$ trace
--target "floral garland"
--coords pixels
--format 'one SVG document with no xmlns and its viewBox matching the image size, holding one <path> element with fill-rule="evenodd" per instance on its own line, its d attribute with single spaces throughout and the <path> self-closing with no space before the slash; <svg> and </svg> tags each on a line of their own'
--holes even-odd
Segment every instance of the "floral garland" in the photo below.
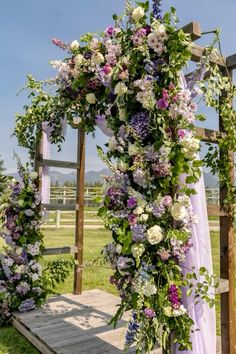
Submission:
<svg viewBox="0 0 236 354">
<path fill-rule="evenodd" d="M 189 286 L 189 294 L 195 289 L 197 298 L 202 296 L 210 305 L 214 306 L 214 300 L 208 296 L 206 291 L 212 284 L 213 280 L 203 268 L 184 277 L 180 265 L 191 246 L 191 225 L 197 221 L 197 216 L 193 214 L 189 197 L 196 192 L 192 186 L 200 179 L 202 162 L 197 158 L 201 143 L 196 137 L 194 125 L 195 119 L 202 118 L 196 115 L 197 106 L 192 100 L 192 92 L 182 84 L 180 72 L 186 65 L 190 57 L 190 37 L 175 26 L 177 21 L 174 9 L 162 17 L 160 10 L 160 1 L 155 1 L 152 13 L 148 22 L 149 2 L 138 2 L 136 7 L 127 0 L 125 17 L 114 15 L 115 24 L 97 36 L 87 34 L 81 38 L 82 45 L 76 40 L 68 44 L 54 38 L 53 43 L 69 53 L 69 57 L 62 61 L 53 61 L 52 65 L 59 71 L 56 79 L 46 82 L 56 86 L 56 94 L 51 94 L 43 90 L 44 82 L 36 82 L 31 76 L 28 77 L 28 86 L 31 90 L 32 104 L 26 107 L 23 115 L 18 114 L 15 134 L 18 138 L 19 144 L 28 148 L 32 158 L 36 143 L 40 140 L 42 123 L 47 122 L 51 129 L 51 142 L 60 144 L 63 140 L 60 127 L 65 116 L 72 128 L 80 128 L 88 133 L 93 132 L 98 125 L 110 138 L 105 151 L 98 149 L 99 154 L 114 173 L 108 180 L 103 207 L 99 211 L 99 215 L 104 219 L 106 227 L 112 230 L 113 242 L 105 248 L 104 255 L 111 263 L 114 273 L 110 280 L 120 292 L 121 304 L 117 313 L 112 321 L 114 325 L 126 310 L 132 310 L 132 316 L 129 322 L 126 337 L 126 349 L 135 342 L 137 354 L 152 350 L 157 343 L 167 351 L 170 335 L 173 342 L 179 344 L 180 350 L 191 349 L 190 335 L 193 323 L 182 303 L 182 289 Z M 197 281 L 198 274 L 205 275 L 207 280 Z"/>
<path fill-rule="evenodd" d="M 12 180 L 9 184 L 9 189 L 7 194 L 6 203 L 1 206 L 1 214 L 2 228 L 1 237 L 4 239 L 7 246 L 4 250 L 4 253 L 0 254 L 0 324 L 6 323 L 11 317 L 12 311 L 17 310 L 24 312 L 33 309 L 38 305 L 41 305 L 46 296 L 46 292 L 42 285 L 42 268 L 39 262 L 41 252 L 43 248 L 42 240 L 43 236 L 40 230 L 40 226 L 42 221 L 41 198 L 36 186 L 35 181 L 37 177 L 37 173 L 24 170 L 23 166 L 20 166 L 20 181 Z"/>
<path fill-rule="evenodd" d="M 47 262 L 43 270 L 40 262 L 44 248 L 43 241 L 43 235 L 40 229 L 42 222 L 43 211 L 41 207 L 41 197 L 38 191 L 36 182 L 38 177 L 37 172 L 32 172 L 22 166 L 18 159 L 18 163 L 20 182 L 13 179 L 9 182 L 2 203 L 0 213 L 0 220 L 2 224 L 0 236 L 4 239 L 6 246 L 3 253 L 0 253 L 0 325 L 6 325 L 10 320 L 14 311 L 26 312 L 34 309 L 44 303 L 48 295 L 52 293 L 55 284 L 65 280 L 74 264 L 74 260 L 65 260 L 61 259 L 57 261 Z"/>
</svg>

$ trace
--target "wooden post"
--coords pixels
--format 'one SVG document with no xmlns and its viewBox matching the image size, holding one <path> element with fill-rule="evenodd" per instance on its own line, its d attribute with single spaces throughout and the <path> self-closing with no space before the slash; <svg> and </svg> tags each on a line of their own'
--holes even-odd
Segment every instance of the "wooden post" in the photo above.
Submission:
<svg viewBox="0 0 236 354">
<path fill-rule="evenodd" d="M 75 267 L 74 282 L 74 294 L 82 294 L 82 281 L 83 259 L 83 240 L 84 218 L 84 185 L 85 163 L 85 135 L 82 130 L 78 130 L 78 145 L 77 160 L 79 164 L 77 171 L 77 180 L 76 203 L 76 217 L 75 240 L 75 245 L 78 250 L 75 255 L 75 259 L 77 263 Z"/>
<path fill-rule="evenodd" d="M 235 354 L 236 352 L 236 323 L 235 300 L 235 288 L 236 284 L 235 279 L 236 274 L 235 271 L 235 254 L 236 256 L 235 247 L 234 224 L 234 211 L 232 206 L 227 215 L 221 215 L 220 218 L 220 277 L 224 279 L 229 279 L 229 292 L 221 294 L 221 331 L 222 353 Z M 224 204 L 224 201 L 227 195 L 227 185 L 222 185 L 220 189 L 220 207 L 222 208 Z M 233 153 L 228 151 L 231 162 L 230 176 L 232 185 L 234 184 L 234 174 Z M 224 132 L 223 124 L 221 116 L 219 118 L 219 128 L 221 132 Z M 220 159 L 225 159 L 224 152 L 220 150 Z M 232 79 L 232 70 L 228 71 Z M 224 74 L 227 75 L 226 71 Z"/>
</svg>

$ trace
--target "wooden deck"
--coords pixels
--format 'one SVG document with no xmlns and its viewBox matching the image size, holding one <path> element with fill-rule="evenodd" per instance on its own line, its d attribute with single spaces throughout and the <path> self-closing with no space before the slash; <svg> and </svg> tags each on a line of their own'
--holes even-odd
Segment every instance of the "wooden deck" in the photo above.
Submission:
<svg viewBox="0 0 236 354">
<path fill-rule="evenodd" d="M 116 306 L 119 302 L 119 298 L 115 296 L 99 290 L 84 291 L 80 296 L 69 294 L 56 296 L 49 299 L 46 305 L 39 309 L 26 313 L 14 313 L 13 325 L 43 354 L 121 354 L 123 350 L 125 330 L 124 326 L 129 317 L 127 314 L 121 322 L 116 330 L 106 324 L 116 312 Z M 220 338 L 218 338 L 218 345 L 217 354 L 221 353 L 220 346 Z M 161 350 L 158 349 L 149 354 L 162 354 Z M 135 353 L 135 349 L 131 348 L 129 353 Z"/>
<path fill-rule="evenodd" d="M 104 292 L 100 290 L 85 291 L 82 295 L 78 296 L 70 294 L 57 296 L 50 299 L 44 307 L 27 313 L 14 313 L 13 325 L 43 354 L 89 354 L 121 354 L 123 348 L 125 331 L 124 326 L 128 316 L 121 321 L 118 328 L 115 330 L 110 326 L 106 325 L 116 311 L 116 306 L 119 302 L 119 298 L 113 295 Z M 161 354 L 161 350 L 155 350 L 152 354 Z M 135 349 L 131 348 L 129 353 L 135 353 Z"/>
</svg>

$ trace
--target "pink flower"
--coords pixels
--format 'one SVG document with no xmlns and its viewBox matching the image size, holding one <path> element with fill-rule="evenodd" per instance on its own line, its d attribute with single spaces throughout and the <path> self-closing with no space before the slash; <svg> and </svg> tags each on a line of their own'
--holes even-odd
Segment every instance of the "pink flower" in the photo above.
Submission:
<svg viewBox="0 0 236 354">
<path fill-rule="evenodd" d="M 165 195 L 167 196 L 163 197 L 162 202 L 162 204 L 166 207 L 170 207 L 172 203 L 172 197 L 169 195 Z"/>
<path fill-rule="evenodd" d="M 164 250 L 164 249 L 162 250 L 157 253 L 163 261 L 165 261 L 169 259 L 170 255 L 170 254 L 168 250 Z"/>
<path fill-rule="evenodd" d="M 103 68 L 103 70 L 102 68 L 103 72 L 107 75 L 111 72 L 112 68 L 110 65 L 106 64 Z"/>
<path fill-rule="evenodd" d="M 106 28 L 105 33 L 106 35 L 111 36 L 112 36 L 113 32 L 113 29 L 115 29 L 111 26 L 110 26 Z"/>
<path fill-rule="evenodd" d="M 165 89 L 164 88 L 162 92 L 163 98 L 164 99 L 166 100 L 169 99 L 169 94 L 167 90 Z"/>
<path fill-rule="evenodd" d="M 130 224 L 131 225 L 135 225 L 137 222 L 137 216 L 133 214 L 131 214 L 128 216 L 128 220 Z"/>
<path fill-rule="evenodd" d="M 170 83 L 169 88 L 169 90 L 171 90 L 175 89 L 176 86 L 174 85 L 176 84 Z"/>
<path fill-rule="evenodd" d="M 178 131 L 178 135 L 179 139 L 182 139 L 186 136 L 185 131 L 181 129 L 181 130 Z"/>
</svg>

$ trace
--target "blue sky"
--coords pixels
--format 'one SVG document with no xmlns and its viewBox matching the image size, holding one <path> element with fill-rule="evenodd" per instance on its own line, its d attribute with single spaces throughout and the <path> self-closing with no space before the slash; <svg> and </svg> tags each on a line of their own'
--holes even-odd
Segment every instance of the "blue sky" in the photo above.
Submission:
<svg viewBox="0 0 236 354">
<path fill-rule="evenodd" d="M 1 0 L 0 5 L 0 41 L 1 45 L 0 66 L 0 117 L 1 121 L 0 138 L 0 153 L 4 159 L 8 172 L 13 172 L 16 168 L 12 157 L 14 149 L 25 161 L 27 155 L 25 151 L 17 146 L 16 140 L 10 137 L 14 128 L 16 112 L 22 112 L 23 106 L 27 101 L 25 93 L 17 97 L 16 92 L 25 85 L 25 76 L 30 73 L 40 80 L 53 76 L 54 72 L 48 64 L 49 60 L 61 58 L 64 54 L 50 43 L 54 37 L 69 41 L 79 38 L 82 33 L 91 32 L 103 29 L 112 23 L 112 16 L 114 12 L 121 14 L 125 0 L 43 0 L 39 1 L 33 0 Z M 223 1 L 217 0 L 163 0 L 163 8 L 165 12 L 170 6 L 174 6 L 177 10 L 181 26 L 193 20 L 201 23 L 204 32 L 219 27 L 222 31 L 222 45 L 225 56 L 236 53 L 235 30 L 236 0 Z M 91 137 L 87 137 L 87 147 L 86 170 L 100 170 L 103 166 L 96 155 L 96 144 L 102 145 L 105 140 L 99 131 L 94 142 Z M 56 157 L 71 160 L 75 159 L 76 143 L 75 134 L 69 130 L 66 143 L 61 154 Z M 207 126 L 217 128 L 215 115 L 210 114 Z M 57 150 L 53 149 L 54 158 Z"/>
</svg>

